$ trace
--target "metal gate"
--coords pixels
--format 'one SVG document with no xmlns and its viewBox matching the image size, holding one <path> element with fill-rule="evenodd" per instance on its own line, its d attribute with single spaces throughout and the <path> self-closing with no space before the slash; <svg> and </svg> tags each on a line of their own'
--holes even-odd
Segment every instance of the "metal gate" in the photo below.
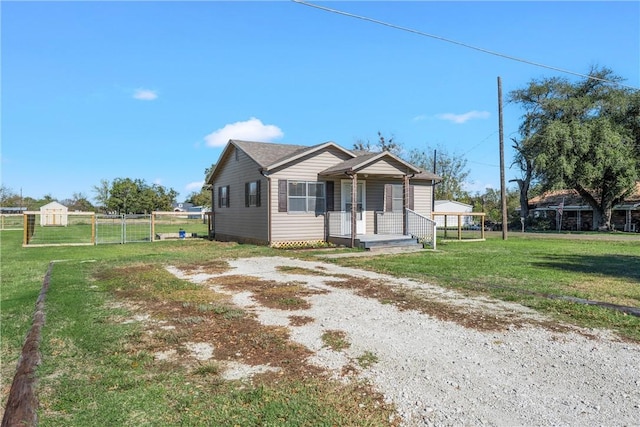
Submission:
<svg viewBox="0 0 640 427">
<path fill-rule="evenodd" d="M 121 244 L 135 242 L 152 242 L 152 226 L 151 215 L 145 214 L 130 214 L 128 215 L 96 215 L 96 231 L 95 240 L 96 244 Z"/>
</svg>

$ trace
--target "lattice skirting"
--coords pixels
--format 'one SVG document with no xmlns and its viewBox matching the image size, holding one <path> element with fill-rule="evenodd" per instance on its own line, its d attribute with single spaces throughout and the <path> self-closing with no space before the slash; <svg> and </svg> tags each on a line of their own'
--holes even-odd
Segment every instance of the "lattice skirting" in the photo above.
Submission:
<svg viewBox="0 0 640 427">
<path fill-rule="evenodd" d="M 274 248 L 281 249 L 293 249 L 310 248 L 329 247 L 334 245 L 322 240 L 317 241 L 290 241 L 276 242 L 272 242 L 270 246 Z"/>
</svg>

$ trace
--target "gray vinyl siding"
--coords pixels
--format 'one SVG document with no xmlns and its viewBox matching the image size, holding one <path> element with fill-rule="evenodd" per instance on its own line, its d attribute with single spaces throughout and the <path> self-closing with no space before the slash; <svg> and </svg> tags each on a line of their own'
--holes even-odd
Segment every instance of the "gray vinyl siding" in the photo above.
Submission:
<svg viewBox="0 0 640 427">
<path fill-rule="evenodd" d="M 271 243 L 321 241 L 325 241 L 325 214 L 291 212 L 278 212 L 278 180 L 320 181 L 325 182 L 332 179 L 319 178 L 318 173 L 350 157 L 343 152 L 332 148 L 328 148 L 299 160 L 294 164 L 271 173 L 271 205 L 272 227 Z M 340 202 L 339 194 L 340 190 L 340 185 L 338 180 L 333 188 L 335 193 L 334 202 L 335 210 L 339 210 Z"/>
<path fill-rule="evenodd" d="M 215 230 L 216 236 L 223 236 L 225 240 L 229 239 L 243 241 L 268 243 L 268 205 L 267 201 L 268 189 L 267 179 L 259 173 L 259 166 L 243 152 L 238 150 L 236 157 L 236 150 L 234 146 L 227 157 L 221 159 L 222 167 L 213 184 L 213 210 L 215 214 Z M 245 207 L 245 183 L 260 180 L 260 206 Z M 229 194 L 230 204 L 228 208 L 218 206 L 218 188 L 229 185 Z"/>
<path fill-rule="evenodd" d="M 384 185 L 390 182 L 387 180 L 363 179 L 366 183 L 365 185 L 366 189 L 366 234 L 373 234 L 375 231 L 375 212 L 384 210 Z"/>
<path fill-rule="evenodd" d="M 431 218 L 432 204 L 432 192 L 433 188 L 430 181 L 416 181 L 411 183 L 414 187 L 414 210 L 415 212 L 428 218 Z"/>
</svg>

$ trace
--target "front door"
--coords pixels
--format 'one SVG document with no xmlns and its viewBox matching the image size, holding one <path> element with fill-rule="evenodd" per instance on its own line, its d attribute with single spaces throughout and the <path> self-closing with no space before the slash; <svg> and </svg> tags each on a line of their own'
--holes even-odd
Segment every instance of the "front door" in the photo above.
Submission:
<svg viewBox="0 0 640 427">
<path fill-rule="evenodd" d="M 366 211 L 365 196 L 366 188 L 365 181 L 357 181 L 356 208 L 356 234 L 366 234 L 366 220 L 365 209 Z M 341 210 L 346 213 L 350 213 L 352 209 L 352 180 L 342 180 L 341 185 Z M 343 220 L 342 231 L 344 235 L 351 235 L 351 224 L 349 215 L 343 215 Z"/>
</svg>

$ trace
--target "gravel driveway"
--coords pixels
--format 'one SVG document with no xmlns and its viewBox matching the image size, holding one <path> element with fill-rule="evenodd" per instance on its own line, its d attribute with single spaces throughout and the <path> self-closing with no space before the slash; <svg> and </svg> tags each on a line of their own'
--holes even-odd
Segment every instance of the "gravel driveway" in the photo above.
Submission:
<svg viewBox="0 0 640 427">
<path fill-rule="evenodd" d="M 343 367 L 365 352 L 375 353 L 378 360 L 373 366 L 361 370 L 359 375 L 369 380 L 388 400 L 394 402 L 405 426 L 446 425 L 552 425 L 556 426 L 623 425 L 629 426 L 640 425 L 640 345 L 621 341 L 607 331 L 583 330 L 574 327 L 550 328 L 543 326 L 554 322 L 522 306 L 483 298 L 471 298 L 427 284 L 329 264 L 278 257 L 235 259 L 229 262 L 232 268 L 221 275 L 242 275 L 283 282 L 295 281 L 325 292 L 308 296 L 311 308 L 297 311 L 271 309 L 260 305 L 247 291 L 233 294 L 234 302 L 257 315 L 262 324 L 289 326 L 292 339 L 314 351 L 313 363 L 330 370 L 339 378 Z M 513 326 L 489 331 L 466 327 L 460 322 L 443 320 L 415 310 L 401 310 L 396 306 L 356 294 L 353 290 L 330 285 L 348 277 L 366 278 L 390 285 L 415 289 L 425 296 L 445 303 L 459 312 L 462 308 L 475 316 L 498 316 L 513 320 Z M 338 352 L 323 346 L 321 335 L 328 330 L 345 331 L 352 346 Z M 290 324 L 290 315 L 311 316 L 315 320 L 298 327 Z M 194 282 L 203 282 L 210 276 L 200 274 L 187 277 Z M 300 269 L 320 271 L 324 274 L 299 274 Z"/>
</svg>

